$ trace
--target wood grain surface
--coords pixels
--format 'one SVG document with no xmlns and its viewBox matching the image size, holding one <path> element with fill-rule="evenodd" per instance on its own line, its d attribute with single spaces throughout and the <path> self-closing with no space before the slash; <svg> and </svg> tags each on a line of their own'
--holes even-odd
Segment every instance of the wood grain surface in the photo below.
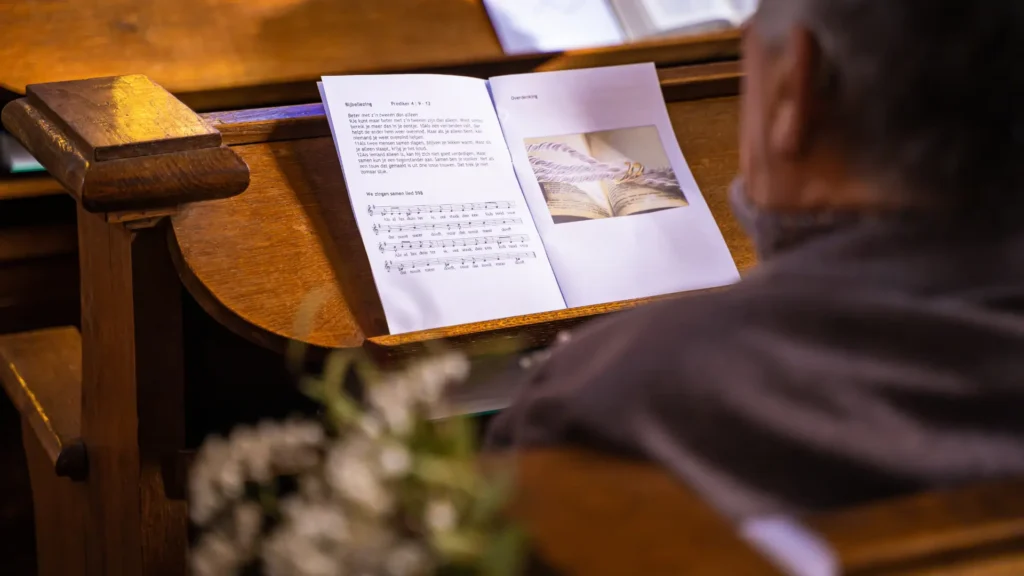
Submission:
<svg viewBox="0 0 1024 576">
<path fill-rule="evenodd" d="M 52 461 L 27 422 L 23 420 L 22 442 L 27 463 L 33 497 L 32 504 L 35 528 L 35 549 L 44 553 L 36 554 L 37 571 L 30 573 L 34 576 L 85 576 L 86 572 L 87 490 L 85 484 L 55 475 Z M 6 557 L 3 562 L 5 570 L 9 569 Z M 21 574 L 15 570 L 9 574 Z"/>
<path fill-rule="evenodd" d="M 46 169 L 74 195 L 87 210 L 95 212 L 134 211 L 177 206 L 182 203 L 232 196 L 244 190 L 249 181 L 248 167 L 228 148 L 221 145 L 221 134 L 194 112 L 146 77 L 136 76 L 88 79 L 29 86 L 28 97 L 8 103 L 0 114 L 4 125 Z"/>
<path fill-rule="evenodd" d="M 735 528 L 728 524 L 695 493 L 668 472 L 650 464 L 620 459 L 575 449 L 530 450 L 496 463 L 514 466 L 518 490 L 513 511 L 526 528 L 542 558 L 564 574 L 609 575 L 634 574 L 681 575 L 740 575 L 779 574 L 737 537 Z M 796 520 L 825 541 L 836 556 L 840 576 L 1016 576 L 1024 572 L 1024 478 L 929 492 L 842 510 L 817 513 Z"/>
<path fill-rule="evenodd" d="M 827 537 L 845 570 L 848 574 L 887 574 L 915 570 L 914 574 L 1009 575 L 1024 574 L 1024 479 L 981 483 L 956 489 L 932 492 L 809 517 L 806 525 Z"/>
<path fill-rule="evenodd" d="M 133 231 L 106 221 L 103 215 L 78 210 L 81 253 L 82 327 L 82 438 L 89 451 L 87 538 L 88 574 L 185 574 L 187 508 L 185 502 L 169 500 L 165 493 L 161 466 L 164 459 L 184 448 L 184 372 L 181 291 L 166 249 L 166 231 L 158 228 Z"/>
<path fill-rule="evenodd" d="M 56 122 L 64 132 L 76 140 L 80 152 L 89 160 L 98 162 L 215 147 L 221 144 L 220 134 L 206 123 L 193 111 L 143 74 L 31 85 L 27 87 L 28 102 Z"/>
<path fill-rule="evenodd" d="M 718 34 L 720 41 L 693 43 L 660 40 L 623 49 L 616 47 L 534 57 L 505 57 L 481 0 L 149 0 L 50 0 L 43 2 L 0 0 L 0 62 L 5 63 L 0 85 L 22 94 L 28 84 L 144 73 L 197 110 L 307 101 L 317 97 L 313 81 L 322 75 L 474 66 L 479 74 L 645 61 L 657 61 L 670 64 L 737 56 L 737 33 Z"/>
<path fill-rule="evenodd" d="M 738 537 L 734 528 L 696 494 L 670 475 L 653 466 L 570 449 L 528 451 L 518 454 L 514 461 L 517 490 L 512 514 L 526 529 L 537 553 L 561 574 L 595 576 L 651 575 L 719 576 L 782 576 L 777 570 Z"/>
<path fill-rule="evenodd" d="M 50 474 L 54 473 L 62 452 L 76 444 L 81 437 L 81 341 L 76 328 L 56 328 L 12 335 L 0 336 L 0 384 L 15 405 L 29 429 L 50 460 Z"/>
<path fill-rule="evenodd" d="M 246 193 L 230 199 L 191 205 L 173 218 L 176 258 L 186 286 L 210 314 L 245 337 L 278 348 L 291 338 L 327 348 L 360 346 L 366 341 L 382 349 L 408 347 L 439 338 L 455 339 L 458 344 L 490 338 L 524 338 L 524 345 L 542 343 L 560 329 L 595 315 L 629 308 L 650 300 L 614 303 L 390 336 L 345 189 L 337 154 L 330 136 L 308 137 L 326 132 L 326 123 L 315 105 L 297 107 L 204 116 L 224 133 L 225 141 L 250 143 L 232 147 L 250 167 L 252 182 Z M 669 111 L 681 148 L 741 270 L 751 267 L 755 259 L 750 244 L 729 212 L 727 190 L 738 169 L 736 97 L 691 98 L 717 89 L 719 94 L 735 93 L 739 73 L 735 63 L 661 71 L 664 90 L 676 100 L 669 103 Z M 311 325 L 302 330 L 296 323 L 303 305 L 317 302 L 322 306 Z"/>
<path fill-rule="evenodd" d="M 74 255 L 77 250 L 77 233 L 74 225 L 64 224 L 48 224 L 50 225 L 0 227 L 0 265 L 17 261 L 54 256 Z"/>
<path fill-rule="evenodd" d="M 45 173 L 21 176 L 14 176 L 4 175 L 0 176 L 0 201 L 44 196 L 61 195 L 66 193 L 64 187 L 52 177 Z"/>
</svg>

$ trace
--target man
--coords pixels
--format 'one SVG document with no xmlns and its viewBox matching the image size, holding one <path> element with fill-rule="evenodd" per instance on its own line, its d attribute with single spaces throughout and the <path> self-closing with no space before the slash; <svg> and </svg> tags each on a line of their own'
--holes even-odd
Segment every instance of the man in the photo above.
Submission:
<svg viewBox="0 0 1024 576">
<path fill-rule="evenodd" d="M 568 444 L 650 459 L 666 466 L 732 519 L 842 507 L 874 499 L 996 477 L 1024 475 L 1024 73 L 1024 1 L 935 2 L 930 0 L 765 0 L 745 31 L 740 149 L 743 180 L 732 191 L 734 211 L 750 232 L 763 261 L 756 271 L 730 290 L 653 305 L 592 324 L 556 347 L 548 360 L 524 371 L 519 396 L 491 427 L 489 442 L 497 448 Z"/>
</svg>

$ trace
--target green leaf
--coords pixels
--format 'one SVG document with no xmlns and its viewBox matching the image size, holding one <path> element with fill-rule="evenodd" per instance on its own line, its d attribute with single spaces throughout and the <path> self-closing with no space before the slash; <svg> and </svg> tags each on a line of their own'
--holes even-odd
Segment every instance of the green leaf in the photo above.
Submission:
<svg viewBox="0 0 1024 576">
<path fill-rule="evenodd" d="M 457 417 L 446 420 L 443 424 L 448 428 L 449 432 L 448 441 L 449 439 L 451 453 L 454 457 L 465 460 L 471 459 L 474 455 L 476 450 L 476 430 L 475 423 L 472 419 L 465 417 Z"/>
<path fill-rule="evenodd" d="M 475 524 L 485 524 L 500 516 L 509 500 L 515 486 L 515 474 L 509 470 L 499 472 L 489 473 L 484 488 L 478 496 L 468 521 Z"/>
<path fill-rule="evenodd" d="M 525 532 L 515 526 L 510 526 L 491 540 L 490 544 L 481 561 L 480 572 L 482 576 L 517 576 L 521 573 L 526 555 L 526 549 L 527 540 Z"/>
<path fill-rule="evenodd" d="M 477 488 L 479 483 L 475 468 L 466 462 L 454 461 L 423 454 L 418 454 L 412 470 L 412 474 L 428 485 L 447 488 L 461 491 L 472 492 Z"/>
<path fill-rule="evenodd" d="M 322 401 L 326 409 L 329 422 L 338 429 L 346 427 L 357 421 L 363 413 L 359 405 L 344 390 L 343 386 L 345 377 L 354 359 L 354 355 L 347 351 L 337 351 L 332 353 L 326 358 L 322 380 Z"/>
<path fill-rule="evenodd" d="M 488 548 L 487 539 L 478 533 L 465 531 L 448 531 L 450 532 L 436 533 L 431 536 L 435 549 L 445 558 L 454 563 L 477 563 Z"/>
</svg>

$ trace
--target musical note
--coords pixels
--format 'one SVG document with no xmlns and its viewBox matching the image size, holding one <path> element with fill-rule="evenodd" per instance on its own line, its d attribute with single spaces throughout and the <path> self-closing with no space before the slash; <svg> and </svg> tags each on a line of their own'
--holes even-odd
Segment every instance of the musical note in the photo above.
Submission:
<svg viewBox="0 0 1024 576">
<path fill-rule="evenodd" d="M 499 245 L 513 243 L 527 242 L 529 238 L 525 235 L 506 235 L 502 236 L 468 237 L 437 240 L 406 241 L 396 242 L 380 242 L 378 246 L 381 252 L 391 251 L 436 248 L 467 247 L 495 244 Z"/>
<path fill-rule="evenodd" d="M 517 263 L 522 262 L 526 259 L 536 258 L 536 252 L 516 252 L 514 253 L 502 253 L 457 257 L 422 259 L 390 261 L 385 261 L 385 268 L 389 273 L 393 267 L 401 272 L 405 270 L 435 266 L 461 265 L 513 260 Z"/>
<path fill-rule="evenodd" d="M 429 223 L 382 225 L 374 224 L 373 231 L 376 235 L 380 232 L 396 232 L 414 230 L 461 230 L 465 229 L 513 224 L 522 224 L 522 218 L 512 218 L 508 219 L 498 219 L 474 221 L 468 221 L 441 223 Z"/>
<path fill-rule="evenodd" d="M 403 206 L 382 206 L 370 205 L 367 209 L 369 216 L 377 214 L 384 216 L 393 214 L 410 215 L 474 211 L 511 209 L 515 208 L 515 203 L 508 201 L 500 201 L 498 202 L 466 203 L 462 204 L 423 205 Z"/>
</svg>

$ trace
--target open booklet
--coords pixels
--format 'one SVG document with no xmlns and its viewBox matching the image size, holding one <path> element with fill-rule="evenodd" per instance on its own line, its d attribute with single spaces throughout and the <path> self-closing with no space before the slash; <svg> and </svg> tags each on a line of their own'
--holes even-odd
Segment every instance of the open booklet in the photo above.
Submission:
<svg viewBox="0 0 1024 576">
<path fill-rule="evenodd" d="M 684 35 L 738 27 L 756 11 L 758 0 L 483 0 L 504 51 L 509 54 L 536 53 L 614 45 L 657 37 Z"/>
<path fill-rule="evenodd" d="M 757 10 L 757 0 L 610 0 L 627 37 L 634 40 L 659 36 L 688 34 L 738 27 Z"/>
<path fill-rule="evenodd" d="M 320 90 L 344 173 L 347 188 L 391 334 L 720 286 L 736 281 L 739 276 L 723 238 L 697 186 L 676 141 L 653 64 L 514 75 L 483 80 L 445 75 L 395 75 L 323 77 Z"/>
</svg>

